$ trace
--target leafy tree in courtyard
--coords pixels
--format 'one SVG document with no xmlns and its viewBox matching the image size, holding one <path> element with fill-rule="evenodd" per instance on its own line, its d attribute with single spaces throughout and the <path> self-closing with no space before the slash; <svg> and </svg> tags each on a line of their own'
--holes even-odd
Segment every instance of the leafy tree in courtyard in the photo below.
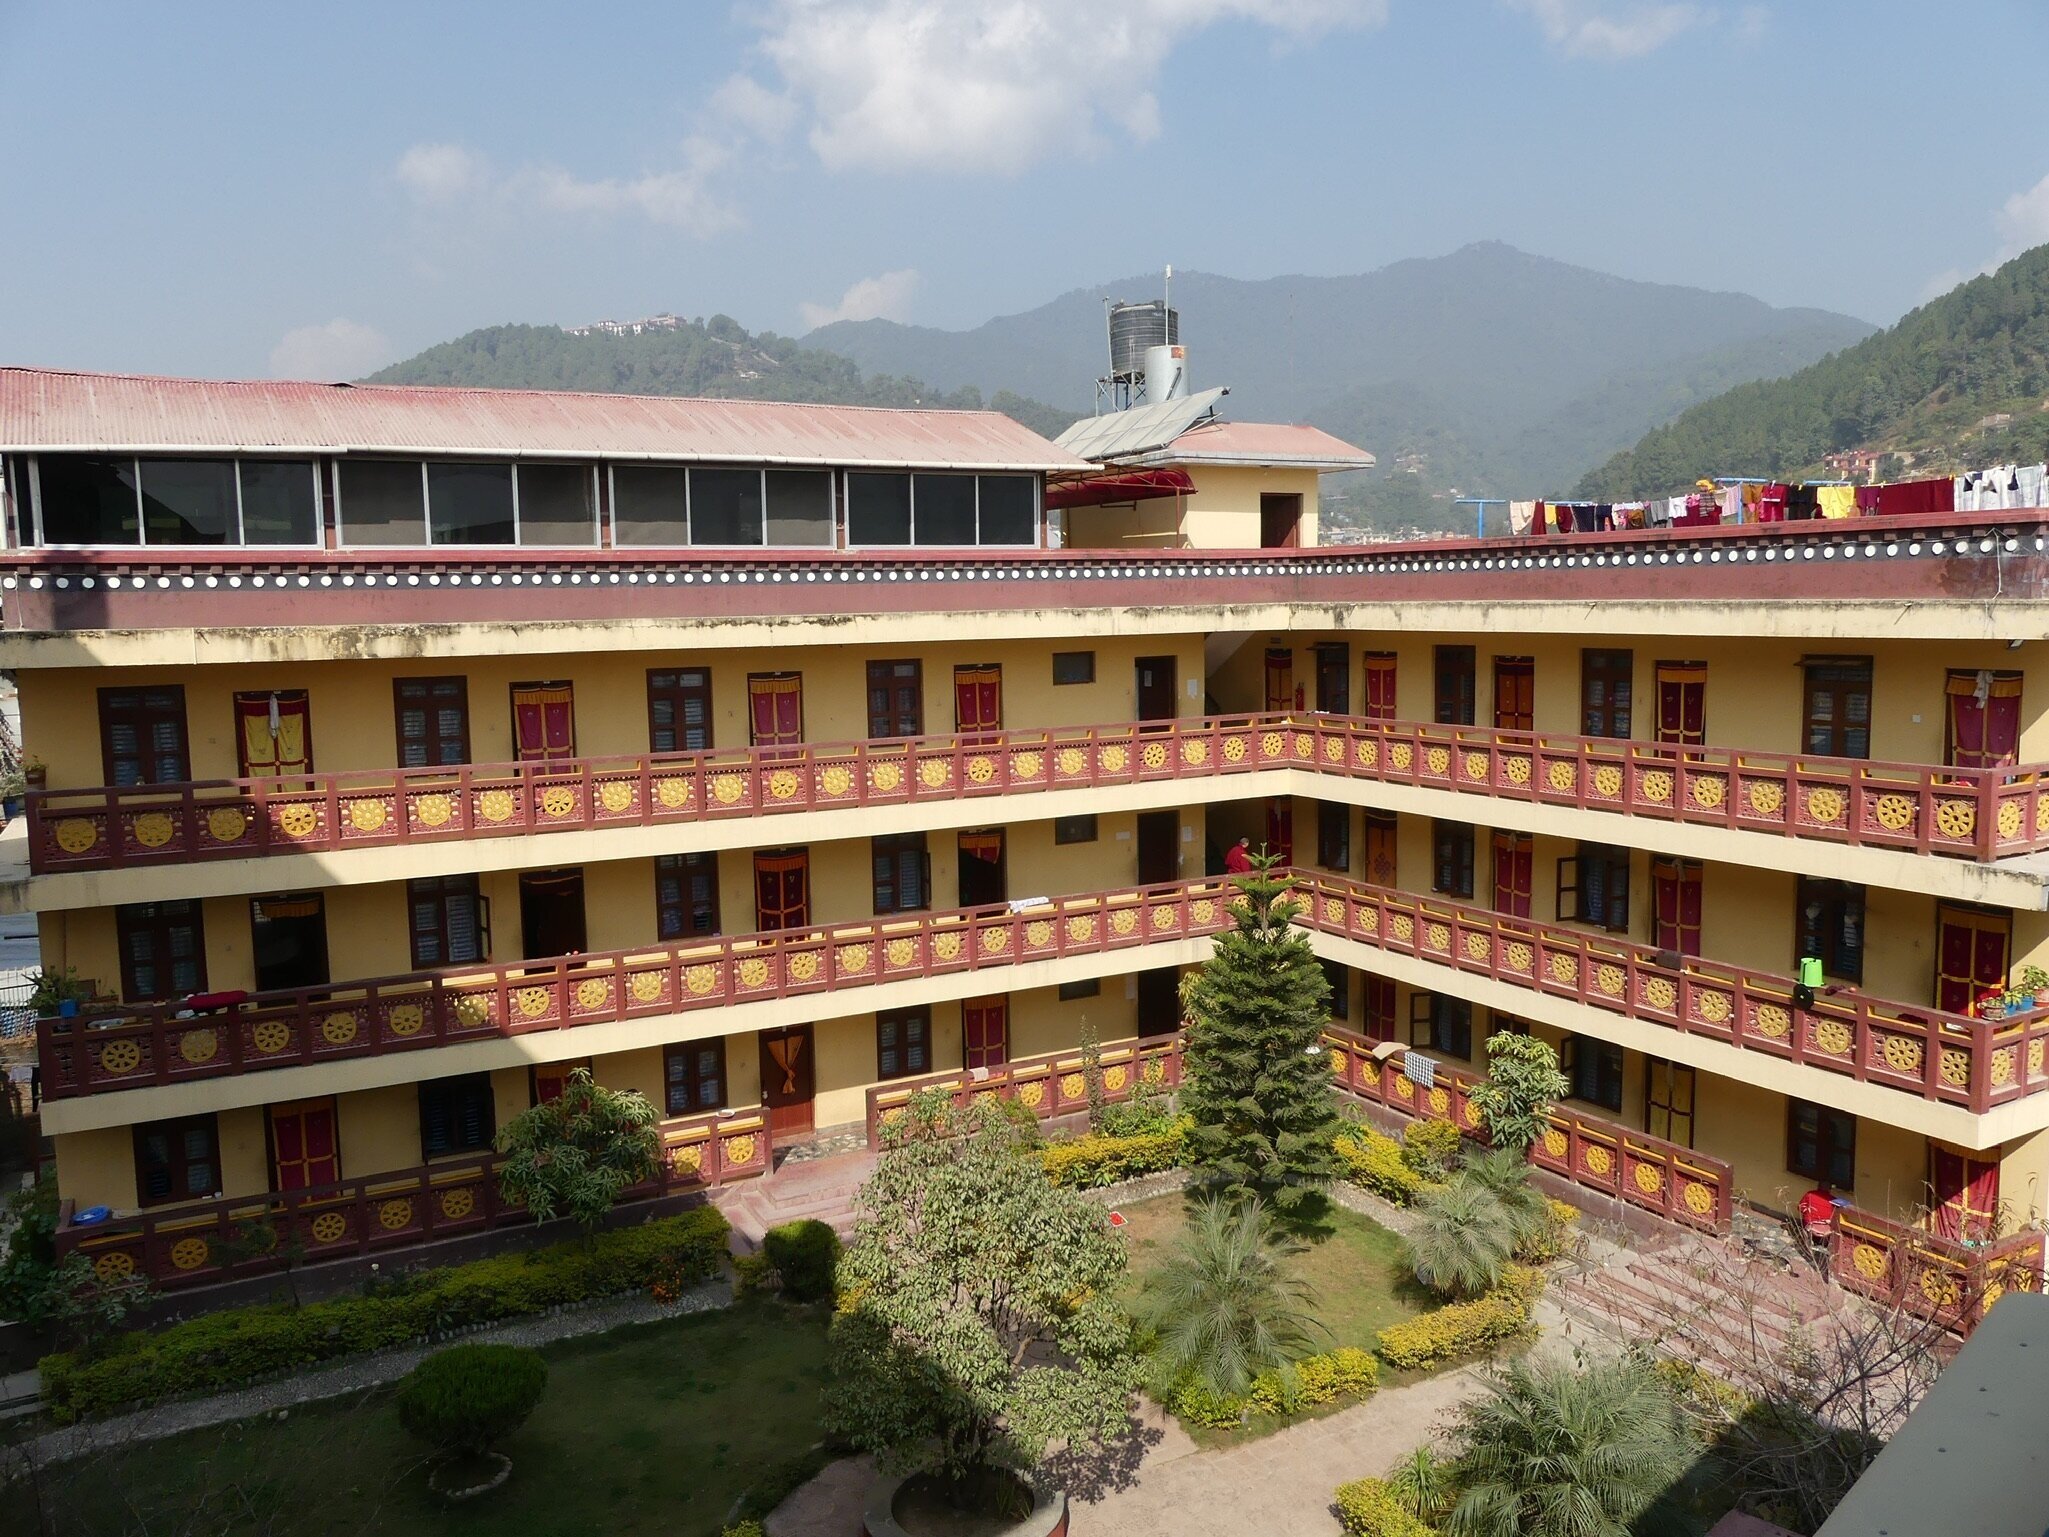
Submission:
<svg viewBox="0 0 2049 1537">
<path fill-rule="evenodd" d="M 1149 1275 L 1137 1314 L 1157 1335 L 1156 1355 L 1171 1377 L 1190 1376 L 1218 1398 L 1242 1396 L 1259 1373 L 1279 1367 L 1312 1351 L 1312 1335 L 1322 1327 L 1309 1311 L 1317 1298 L 1313 1286 L 1286 1270 L 1286 1261 L 1304 1251 L 1305 1245 L 1275 1228 L 1261 1202 L 1233 1203 L 1211 1195 L 1200 1200 L 1161 1264 Z"/>
<path fill-rule="evenodd" d="M 659 1171 L 660 1139 L 654 1107 L 638 1092 L 609 1090 L 595 1083 L 587 1069 L 573 1071 L 558 1098 L 521 1113 L 500 1132 L 496 1147 L 507 1158 L 500 1172 L 500 1188 L 507 1199 L 522 1202 L 539 1222 L 567 1214 L 592 1233 L 625 1189 L 654 1178 Z"/>
<path fill-rule="evenodd" d="M 1290 921 L 1302 908 L 1289 894 L 1291 880 L 1273 875 L 1274 858 L 1259 857 L 1254 871 L 1235 880 L 1240 893 L 1231 906 L 1236 926 L 1219 935 L 1211 959 L 1183 986 L 1189 1029 L 1180 1106 L 1193 1120 L 1188 1157 L 1198 1186 L 1238 1199 L 1260 1198 L 1285 1219 L 1338 1173 L 1332 1141 L 1342 1124 L 1332 1095 L 1330 1062 L 1319 1041 L 1328 1019 L 1328 985 L 1306 935 Z"/>
<path fill-rule="evenodd" d="M 1084 1455 L 1125 1433 L 1142 1372 L 1114 1295 L 1126 1274 L 1126 1253 L 1098 1204 L 1051 1183 L 1020 1129 L 987 1107 L 952 1108 L 941 1095 L 920 1095 L 905 1109 L 858 1198 L 856 1234 L 840 1260 L 840 1312 L 832 1325 L 827 1423 L 891 1472 L 935 1474 L 965 1484 L 1004 1470 L 1025 1475 L 1040 1465 L 1053 1441 Z"/>
<path fill-rule="evenodd" d="M 1556 1050 L 1538 1038 L 1503 1031 L 1489 1036 L 1484 1044 L 1489 1060 L 1487 1079 L 1468 1090 L 1468 1100 L 1478 1112 L 1495 1147 L 1525 1153 L 1545 1132 L 1549 1106 L 1564 1095 L 1570 1085 L 1560 1069 Z"/>
<path fill-rule="evenodd" d="M 1512 1362 L 1484 1396 L 1461 1409 L 1454 1434 L 1458 1496 L 1443 1527 L 1446 1537 L 1628 1537 L 1638 1521 L 1685 1470 L 1692 1453 L 1670 1392 L 1641 1358 L 1630 1356 L 1579 1364 Z"/>
</svg>

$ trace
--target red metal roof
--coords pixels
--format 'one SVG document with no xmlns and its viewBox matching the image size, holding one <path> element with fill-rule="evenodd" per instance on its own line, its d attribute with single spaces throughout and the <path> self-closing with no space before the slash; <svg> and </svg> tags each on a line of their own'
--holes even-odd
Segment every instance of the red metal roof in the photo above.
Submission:
<svg viewBox="0 0 2049 1537">
<path fill-rule="evenodd" d="M 0 368 L 0 450 L 459 454 L 492 457 L 580 457 L 1025 471 L 1074 471 L 1092 468 L 1001 413 L 585 393 L 268 381 L 222 381 Z"/>
<path fill-rule="evenodd" d="M 1184 469 L 1167 468 L 1095 476 L 1047 485 L 1044 501 L 1048 508 L 1130 503 L 1194 492 L 1194 482 Z"/>
<path fill-rule="evenodd" d="M 1217 463 L 1342 469 L 1371 467 L 1377 462 L 1373 454 L 1312 426 L 1252 422 L 1216 421 L 1191 428 L 1160 449 L 1133 458 L 1134 463 Z"/>
</svg>

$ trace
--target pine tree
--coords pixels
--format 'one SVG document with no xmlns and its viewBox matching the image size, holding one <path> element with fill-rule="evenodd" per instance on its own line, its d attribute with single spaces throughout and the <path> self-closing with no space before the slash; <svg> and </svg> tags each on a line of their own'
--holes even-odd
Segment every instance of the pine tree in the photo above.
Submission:
<svg viewBox="0 0 2049 1537">
<path fill-rule="evenodd" d="M 1272 874 L 1276 860 L 1267 857 L 1235 882 L 1241 895 L 1231 904 L 1235 927 L 1218 936 L 1213 955 L 1183 988 L 1189 1024 L 1180 1107 L 1194 1119 L 1189 1139 L 1190 1161 L 1198 1187 L 1233 1199 L 1260 1198 L 1285 1218 L 1337 1174 L 1332 1142 L 1340 1123 L 1331 1089 L 1330 1061 L 1319 1040 L 1328 1019 L 1329 986 L 1304 932 L 1289 921 L 1303 909 L 1289 894 L 1290 879 Z"/>
</svg>

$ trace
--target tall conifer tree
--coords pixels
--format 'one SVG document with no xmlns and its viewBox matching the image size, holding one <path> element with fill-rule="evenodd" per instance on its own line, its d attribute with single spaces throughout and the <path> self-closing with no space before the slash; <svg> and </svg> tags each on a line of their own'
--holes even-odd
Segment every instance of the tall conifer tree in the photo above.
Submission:
<svg viewBox="0 0 2049 1537">
<path fill-rule="evenodd" d="M 1275 858 L 1255 859 L 1256 870 L 1235 880 L 1240 895 L 1231 903 L 1235 927 L 1219 935 L 1212 958 L 1183 986 L 1189 1029 L 1180 1107 L 1194 1119 L 1188 1148 L 1197 1186 L 1233 1199 L 1261 1198 L 1283 1215 L 1295 1210 L 1338 1173 L 1331 1141 L 1341 1125 L 1331 1089 L 1331 1063 L 1319 1040 L 1328 1017 L 1329 987 L 1305 933 L 1289 921 L 1303 908 L 1290 894 L 1291 880 L 1274 875 Z"/>
</svg>

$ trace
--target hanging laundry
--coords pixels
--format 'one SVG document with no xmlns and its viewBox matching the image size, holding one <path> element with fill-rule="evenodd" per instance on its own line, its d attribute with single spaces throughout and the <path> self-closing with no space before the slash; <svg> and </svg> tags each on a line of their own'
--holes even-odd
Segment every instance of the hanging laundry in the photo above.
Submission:
<svg viewBox="0 0 2049 1537">
<path fill-rule="evenodd" d="M 1785 521 L 1787 516 L 1789 488 L 1784 484 L 1772 482 L 1758 488 L 1757 506 L 1759 521 L 1773 523 Z"/>
<path fill-rule="evenodd" d="M 1745 514 L 1744 487 L 1730 486 L 1722 489 L 1719 499 L 1720 513 L 1719 522 L 1731 524 L 1740 524 L 1746 521 Z"/>
<path fill-rule="evenodd" d="M 1845 485 L 1825 485 L 1815 488 L 1820 515 L 1824 519 L 1854 518 L 1858 510 L 1855 493 L 1858 488 Z"/>
<path fill-rule="evenodd" d="M 1541 504 L 1533 501 L 1510 501 L 1508 505 L 1509 527 L 1511 535 L 1527 535 L 1531 533 L 1535 524 L 1536 510 Z"/>
</svg>

